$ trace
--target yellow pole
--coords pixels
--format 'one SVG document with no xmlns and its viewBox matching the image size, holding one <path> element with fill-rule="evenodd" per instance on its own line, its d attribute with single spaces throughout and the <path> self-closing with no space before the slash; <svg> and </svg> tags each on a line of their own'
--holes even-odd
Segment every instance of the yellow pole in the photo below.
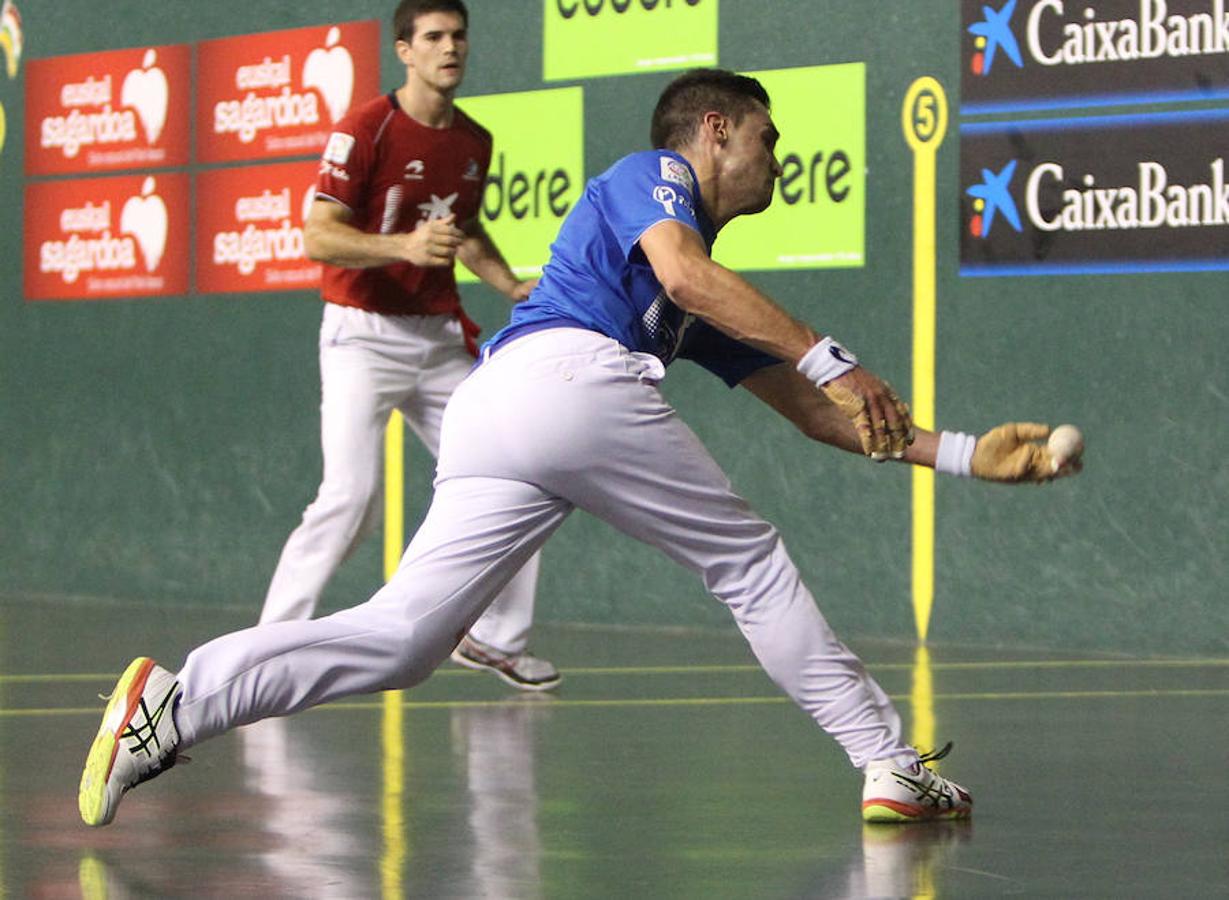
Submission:
<svg viewBox="0 0 1229 900">
<path fill-rule="evenodd" d="M 947 128 L 948 112 L 944 89 L 935 79 L 928 76 L 916 80 L 907 91 L 902 110 L 902 122 L 905 138 L 914 155 L 913 230 L 913 330 L 912 413 L 917 426 L 931 431 L 935 426 L 936 262 L 936 155 Z M 915 467 L 912 476 L 912 599 L 916 629 L 920 642 L 926 641 L 934 595 L 934 472 L 927 468 Z"/>
<path fill-rule="evenodd" d="M 381 739 L 383 755 L 382 825 L 383 833 L 383 849 L 380 865 L 382 896 L 386 900 L 399 900 L 404 896 L 403 867 L 407 854 L 403 810 L 405 755 L 404 743 L 402 691 L 386 691 L 382 699 Z M 399 412 L 394 411 L 390 417 L 385 435 L 385 490 L 383 567 L 385 581 L 390 580 L 397 569 L 404 547 L 404 421 Z"/>
<path fill-rule="evenodd" d="M 385 435 L 385 455 L 384 474 L 385 488 L 383 573 L 385 582 L 391 579 L 397 568 L 405 547 L 404 524 L 404 420 L 399 412 L 395 411 L 390 416 Z"/>
<path fill-rule="evenodd" d="M 910 698 L 912 710 L 911 744 L 926 753 L 936 749 L 936 720 L 934 704 L 933 672 L 928 648 L 920 644 L 915 650 Z M 931 767 L 937 769 L 940 763 L 931 763 Z"/>
</svg>

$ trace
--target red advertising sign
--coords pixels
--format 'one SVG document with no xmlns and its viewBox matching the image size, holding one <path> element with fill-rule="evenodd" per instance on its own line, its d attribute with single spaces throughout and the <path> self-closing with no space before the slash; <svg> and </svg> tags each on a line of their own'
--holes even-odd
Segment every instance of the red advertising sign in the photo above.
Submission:
<svg viewBox="0 0 1229 900">
<path fill-rule="evenodd" d="M 353 103 L 366 101 L 379 93 L 379 21 L 370 20 L 232 37 L 203 42 L 198 45 L 197 156 L 201 162 L 267 159 L 279 157 L 317 155 L 322 151 L 335 122 L 345 115 Z"/>
<path fill-rule="evenodd" d="M 185 294 L 188 286 L 189 216 L 189 183 L 187 174 L 160 174 L 28 183 L 25 190 L 24 290 L 27 300 L 84 299 Z"/>
<path fill-rule="evenodd" d="M 26 76 L 25 166 L 28 175 L 102 172 L 120 169 L 157 168 L 187 164 L 189 147 L 190 48 L 186 44 L 112 51 L 29 60 Z"/>
<path fill-rule="evenodd" d="M 321 266 L 306 259 L 302 227 L 314 196 L 318 162 L 304 161 L 200 172 L 198 179 L 196 290 L 201 293 L 250 292 L 310 289 L 320 286 Z"/>
</svg>

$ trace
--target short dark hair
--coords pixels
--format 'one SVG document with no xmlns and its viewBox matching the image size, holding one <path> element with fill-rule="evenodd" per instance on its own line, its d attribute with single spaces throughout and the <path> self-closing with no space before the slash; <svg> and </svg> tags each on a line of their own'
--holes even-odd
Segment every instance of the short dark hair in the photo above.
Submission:
<svg viewBox="0 0 1229 900">
<path fill-rule="evenodd" d="M 654 148 L 677 150 L 687 145 L 695 136 L 702 118 L 708 111 L 716 111 L 733 119 L 736 124 L 758 103 L 770 109 L 770 97 L 758 80 L 723 69 L 702 68 L 688 71 L 674 79 L 662 92 L 653 114 L 650 137 Z"/>
<path fill-rule="evenodd" d="M 419 16 L 434 12 L 451 12 L 460 15 L 468 28 L 468 12 L 463 0 L 401 0 L 392 17 L 392 23 L 394 40 L 410 41 L 413 36 L 416 20 Z"/>
</svg>

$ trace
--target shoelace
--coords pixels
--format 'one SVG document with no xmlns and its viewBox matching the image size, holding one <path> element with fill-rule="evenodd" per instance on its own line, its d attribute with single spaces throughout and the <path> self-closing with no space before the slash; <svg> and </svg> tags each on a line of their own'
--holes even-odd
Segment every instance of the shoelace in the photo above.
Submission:
<svg viewBox="0 0 1229 900">
<path fill-rule="evenodd" d="M 943 747 L 938 750 L 919 755 L 919 762 L 923 764 L 944 759 L 950 752 L 954 745 L 952 741 L 948 741 Z"/>
</svg>

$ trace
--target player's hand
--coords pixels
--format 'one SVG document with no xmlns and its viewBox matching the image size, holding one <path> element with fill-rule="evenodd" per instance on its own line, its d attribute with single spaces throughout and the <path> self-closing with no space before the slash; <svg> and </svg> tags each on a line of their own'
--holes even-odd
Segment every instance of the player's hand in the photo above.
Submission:
<svg viewBox="0 0 1229 900">
<path fill-rule="evenodd" d="M 527 299 L 538 284 L 539 279 L 535 278 L 519 282 L 512 290 L 510 297 L 513 303 L 517 303 Z"/>
<path fill-rule="evenodd" d="M 895 393 L 889 384 L 859 365 L 824 385 L 819 389 L 854 423 L 864 453 L 877 461 L 903 458 L 906 447 L 914 441 L 914 431 L 909 408 Z"/>
<path fill-rule="evenodd" d="M 419 267 L 440 267 L 451 266 L 466 235 L 456 225 L 456 215 L 450 215 L 444 218 L 423 222 L 411 232 L 404 236 L 404 256 L 406 260 Z"/>
<path fill-rule="evenodd" d="M 971 461 L 971 474 L 978 479 L 1004 483 L 1042 483 L 1077 473 L 1082 470 L 1082 463 L 1078 456 L 1057 469 L 1045 442 L 1051 431 L 1049 425 L 1034 423 L 1007 423 L 997 427 L 978 438 Z"/>
</svg>

